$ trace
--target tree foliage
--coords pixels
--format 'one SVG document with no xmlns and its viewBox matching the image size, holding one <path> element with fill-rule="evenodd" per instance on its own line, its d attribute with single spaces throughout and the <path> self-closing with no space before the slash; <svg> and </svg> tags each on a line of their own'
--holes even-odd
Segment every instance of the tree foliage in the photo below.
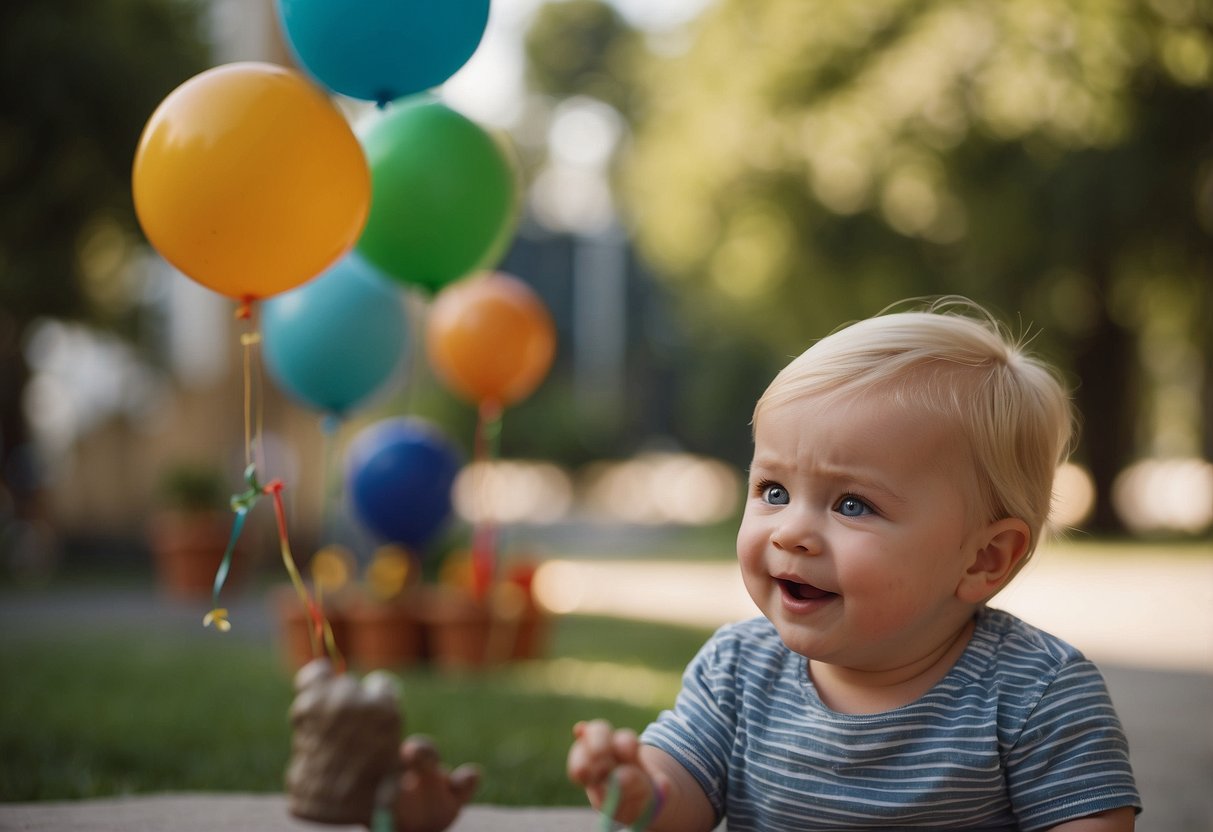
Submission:
<svg viewBox="0 0 1213 832">
<path fill-rule="evenodd" d="M 845 320 L 872 314 L 903 297 L 963 293 L 1043 332 L 1036 345 L 1069 371 L 1085 423 L 1082 451 L 1104 496 L 1115 473 L 1141 448 L 1146 365 L 1165 361 L 1149 344 L 1200 354 L 1213 312 L 1207 257 L 1213 225 L 1213 9 L 1197 0 L 1114 0 L 1110 2 L 1052 3 L 1047 0 L 883 0 L 843 4 L 821 0 L 720 0 L 706 10 L 680 53 L 652 56 L 635 77 L 643 95 L 632 151 L 624 161 L 625 191 L 635 238 L 647 258 L 718 325 L 766 342 L 775 354 L 792 355 Z M 1105 498 L 1094 525 L 1112 529 L 1117 522 Z"/>
<path fill-rule="evenodd" d="M 526 36 L 525 48 L 529 83 L 538 92 L 557 98 L 584 95 L 609 104 L 625 115 L 631 111 L 631 99 L 637 86 L 631 72 L 638 66 L 642 48 L 639 36 L 612 7 L 597 0 L 567 0 L 544 6 Z"/>
<path fill-rule="evenodd" d="M 0 398 L 4 403 L 0 418 L 4 480 L 16 492 L 13 451 L 24 443 L 26 431 L 20 405 L 27 375 L 21 350 L 22 339 L 31 322 L 41 317 L 77 318 L 119 327 L 131 318 L 133 299 L 129 254 L 140 240 L 130 193 L 130 172 L 138 137 L 148 117 L 166 93 L 208 64 L 208 48 L 202 33 L 200 5 L 189 0 L 9 0 L 0 7 L 0 189 L 6 197 L 0 204 Z"/>
</svg>

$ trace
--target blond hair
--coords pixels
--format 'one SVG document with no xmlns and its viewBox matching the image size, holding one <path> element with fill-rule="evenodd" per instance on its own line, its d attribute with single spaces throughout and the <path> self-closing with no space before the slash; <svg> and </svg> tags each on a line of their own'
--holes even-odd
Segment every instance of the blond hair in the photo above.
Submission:
<svg viewBox="0 0 1213 832">
<path fill-rule="evenodd" d="M 1034 550 L 1049 515 L 1055 469 L 1068 455 L 1074 431 L 1074 417 L 1068 395 L 1051 367 L 1027 353 L 1025 341 L 1013 338 L 987 311 L 967 299 L 951 297 L 934 301 L 920 311 L 889 312 L 847 326 L 820 340 L 791 362 L 776 376 L 754 407 L 754 424 L 765 409 L 806 396 L 849 397 L 860 393 L 886 396 L 890 406 L 914 410 L 947 420 L 964 439 L 972 461 L 978 489 L 978 510 L 986 522 L 1013 516 L 1026 522 L 1033 533 L 1028 552 Z"/>
</svg>

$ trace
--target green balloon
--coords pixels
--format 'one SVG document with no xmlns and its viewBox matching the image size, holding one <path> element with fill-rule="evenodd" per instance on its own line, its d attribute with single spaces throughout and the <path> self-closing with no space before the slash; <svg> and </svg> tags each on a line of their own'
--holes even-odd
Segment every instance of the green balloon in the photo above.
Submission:
<svg viewBox="0 0 1213 832">
<path fill-rule="evenodd" d="M 370 213 L 356 248 L 359 253 L 393 279 L 433 291 L 472 272 L 493 267 L 504 254 L 517 225 L 517 176 L 503 146 L 476 123 L 425 95 L 415 100 L 395 103 L 360 137 L 371 173 L 372 192 Z"/>
</svg>

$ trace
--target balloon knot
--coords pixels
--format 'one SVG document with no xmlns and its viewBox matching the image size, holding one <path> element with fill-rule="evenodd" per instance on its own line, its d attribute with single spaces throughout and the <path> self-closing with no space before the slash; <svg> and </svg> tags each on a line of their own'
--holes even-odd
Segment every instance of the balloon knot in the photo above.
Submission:
<svg viewBox="0 0 1213 832">
<path fill-rule="evenodd" d="M 324 416 L 321 421 L 321 429 L 327 435 L 331 435 L 336 433 L 340 427 L 342 422 L 342 418 L 340 414 L 334 413 L 329 413 Z"/>
<path fill-rule="evenodd" d="M 256 475 L 256 469 L 254 464 L 249 464 L 244 471 L 244 477 L 248 487 L 245 491 L 232 495 L 229 502 L 232 511 L 238 514 L 247 513 L 256 503 L 262 491 Z"/>
<path fill-rule="evenodd" d="M 264 493 L 271 494 L 281 493 L 285 487 L 281 479 L 275 479 L 264 485 Z"/>
<path fill-rule="evenodd" d="M 252 306 L 253 300 L 250 296 L 241 300 L 235 312 L 235 318 L 238 320 L 249 320 L 252 316 Z"/>
<path fill-rule="evenodd" d="M 485 398 L 479 402 L 479 409 L 481 418 L 487 423 L 492 423 L 501 418 L 504 408 L 503 404 L 499 400 Z"/>
</svg>

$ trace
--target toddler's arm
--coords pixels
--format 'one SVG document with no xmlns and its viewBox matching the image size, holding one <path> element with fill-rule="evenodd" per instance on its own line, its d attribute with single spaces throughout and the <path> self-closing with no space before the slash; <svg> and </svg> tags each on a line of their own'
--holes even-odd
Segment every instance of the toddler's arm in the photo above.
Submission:
<svg viewBox="0 0 1213 832">
<path fill-rule="evenodd" d="M 716 820 L 711 804 L 695 779 L 669 755 L 658 749 L 640 744 L 634 731 L 615 728 L 604 720 L 577 723 L 573 728 L 574 740 L 568 755 L 567 769 L 570 780 L 584 787 L 591 805 L 601 811 L 613 777 L 620 796 L 613 818 L 620 823 L 632 824 L 656 806 L 657 811 L 647 828 L 653 832 L 708 832 L 714 828 Z"/>
<path fill-rule="evenodd" d="M 1109 811 L 1057 825 L 1051 828 L 1049 832 L 1131 832 L 1135 825 L 1135 812 L 1133 807 L 1124 807 L 1119 809 Z"/>
</svg>

